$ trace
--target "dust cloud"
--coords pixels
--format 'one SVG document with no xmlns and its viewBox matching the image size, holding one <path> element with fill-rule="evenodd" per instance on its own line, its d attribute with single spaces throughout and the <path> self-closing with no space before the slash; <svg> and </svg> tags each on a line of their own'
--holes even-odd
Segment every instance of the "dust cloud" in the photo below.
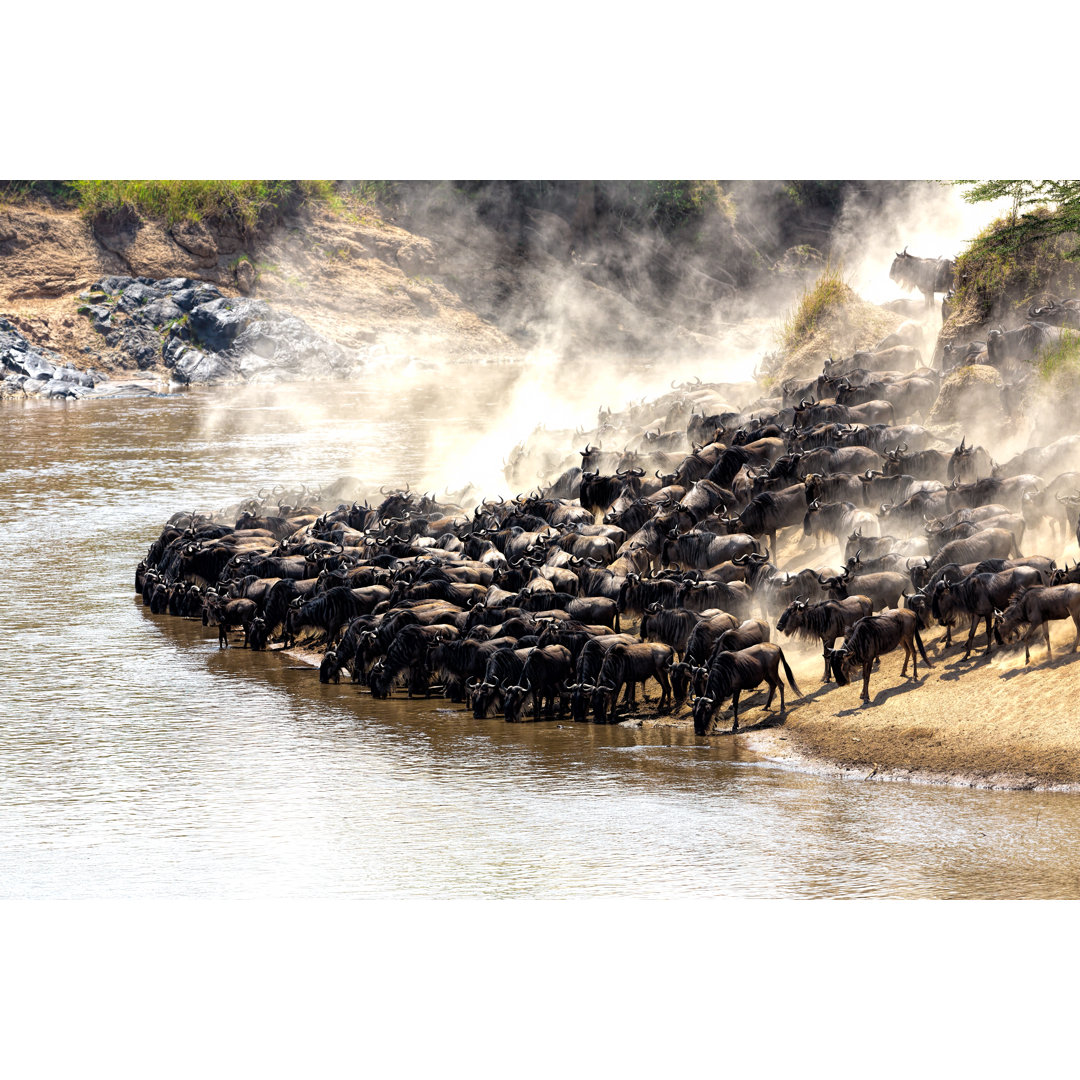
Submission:
<svg viewBox="0 0 1080 1080">
<path fill-rule="evenodd" d="M 792 271 L 767 273 L 742 286 L 709 248 L 736 253 L 782 244 L 785 225 L 774 218 L 779 181 L 732 184 L 737 206 L 734 225 L 718 218 L 691 257 L 677 258 L 656 231 L 609 228 L 580 243 L 569 226 L 574 207 L 562 215 L 529 211 L 497 194 L 470 200 L 446 184 L 411 185 L 405 221 L 412 231 L 437 238 L 442 257 L 441 273 L 456 284 L 462 299 L 523 343 L 522 355 L 505 360 L 452 361 L 437 353 L 403 355 L 374 349 L 361 384 L 374 397 L 393 395 L 399 403 L 388 419 L 406 417 L 417 395 L 424 395 L 423 411 L 431 416 L 435 403 L 451 418 L 460 416 L 463 396 L 484 402 L 464 429 L 452 423 L 410 429 L 419 465 L 413 473 L 374 479 L 455 490 L 470 482 L 484 495 L 508 494 L 548 481 L 581 461 L 577 451 L 598 440 L 601 409 L 619 413 L 636 403 L 635 426 L 608 433 L 603 448 L 617 451 L 647 427 L 665 429 L 663 409 L 655 416 L 640 407 L 695 379 L 722 385 L 712 400 L 747 407 L 761 392 L 752 382 L 754 369 L 776 345 L 779 326 L 798 294 L 820 271 L 820 261 Z M 887 275 L 895 252 L 907 245 L 914 255 L 951 257 L 1002 209 L 992 204 L 968 205 L 955 186 L 934 181 L 880 185 L 864 197 L 856 190 L 845 201 L 833 226 L 819 238 L 821 256 L 841 265 L 853 289 L 866 299 L 880 303 L 906 294 Z M 204 435 L 263 423 L 267 409 L 291 411 L 295 457 L 304 462 L 305 432 L 341 423 L 334 398 L 287 385 L 263 389 L 250 406 L 233 399 L 210 405 L 205 415 Z M 374 434 L 368 417 L 359 417 L 343 428 L 341 466 L 334 474 L 366 475 L 363 450 Z M 516 449 L 528 451 L 527 467 L 508 477 L 507 460 Z M 939 304 L 931 311 L 926 328 L 927 346 L 940 324 Z"/>
</svg>

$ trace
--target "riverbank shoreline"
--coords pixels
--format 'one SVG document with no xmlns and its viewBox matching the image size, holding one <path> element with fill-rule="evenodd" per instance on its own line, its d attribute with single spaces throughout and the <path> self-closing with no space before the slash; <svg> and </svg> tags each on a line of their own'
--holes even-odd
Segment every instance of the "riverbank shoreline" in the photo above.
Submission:
<svg viewBox="0 0 1080 1080">
<path fill-rule="evenodd" d="M 861 679 L 845 687 L 817 685 L 821 662 L 808 653 L 786 652 L 806 695 L 800 699 L 788 691 L 786 712 L 763 712 L 764 691 L 748 694 L 741 705 L 741 731 L 731 735 L 729 716 L 718 716 L 718 728 L 708 739 L 734 738 L 764 761 L 799 773 L 856 781 L 894 782 L 1000 791 L 1026 791 L 1080 794 L 1080 738 L 1065 707 L 1054 709 L 1039 705 L 1037 732 L 1019 715 L 1000 716 L 995 694 L 985 690 L 986 707 L 978 713 L 947 704 L 957 692 L 955 667 L 964 664 L 965 698 L 973 679 L 981 685 L 999 681 L 998 692 L 1007 696 L 1010 682 L 1040 668 L 1040 682 L 1070 680 L 1080 656 L 1065 652 L 1072 635 L 1054 634 L 1055 659 L 1047 666 L 1042 649 L 1025 668 L 1022 650 L 994 654 L 989 661 L 961 661 L 962 646 L 953 646 L 941 656 L 942 635 L 927 642 L 934 666 L 927 677 L 921 670 L 918 682 L 899 679 L 900 660 L 889 656 L 871 679 L 871 705 L 860 705 Z M 626 727 L 692 731 L 692 714 L 688 705 L 668 715 L 642 709 L 621 721 Z M 313 649 L 280 650 L 291 661 L 318 669 L 323 654 Z M 1048 700 L 1066 703 L 1050 686 L 1041 690 Z M 649 698 L 657 701 L 659 686 L 649 683 Z"/>
<path fill-rule="evenodd" d="M 1026 791 L 1080 794 L 1080 782 L 1072 781 L 1061 783 L 1020 771 L 1006 770 L 996 773 L 984 773 L 977 770 L 960 768 L 948 771 L 935 771 L 916 765 L 908 767 L 889 767 L 856 765 L 816 754 L 800 742 L 798 735 L 780 733 L 792 729 L 780 727 L 763 729 L 746 733 L 744 740 L 746 747 L 770 763 L 802 773 L 854 781 L 893 782 L 999 791 Z"/>
</svg>

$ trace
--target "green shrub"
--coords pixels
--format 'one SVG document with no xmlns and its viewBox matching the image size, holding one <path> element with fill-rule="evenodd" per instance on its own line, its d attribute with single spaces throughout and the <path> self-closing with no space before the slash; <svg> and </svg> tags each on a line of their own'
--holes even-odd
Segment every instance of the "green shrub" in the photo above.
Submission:
<svg viewBox="0 0 1080 1080">
<path fill-rule="evenodd" d="M 329 181 L 298 181 L 264 180 L 231 181 L 209 180 L 186 181 L 164 180 L 93 180 L 72 182 L 82 213 L 91 218 L 133 211 L 138 216 L 165 220 L 168 224 L 206 219 L 234 220 L 247 229 L 253 229 L 263 209 L 306 200 L 329 202 L 335 197 L 333 186 Z"/>
<path fill-rule="evenodd" d="M 1066 228 L 1071 220 L 1046 207 L 1038 207 L 1014 220 L 1011 216 L 998 219 L 981 232 L 956 261 L 955 305 L 957 309 L 969 306 L 976 318 L 988 318 L 1004 299 L 1022 305 L 1046 291 L 1070 291 L 1080 288 L 1080 264 L 1072 260 L 1080 235 Z"/>
<path fill-rule="evenodd" d="M 75 206 L 78 201 L 78 194 L 72 181 L 61 181 L 9 180 L 0 182 L 0 204 L 20 205 L 30 199 L 45 199 L 62 206 Z"/>
<path fill-rule="evenodd" d="M 1041 350 L 1038 360 L 1038 369 L 1041 377 L 1045 380 L 1050 380 L 1060 374 L 1069 376 L 1074 380 L 1080 373 L 1080 331 L 1065 329 L 1056 343 Z"/>
</svg>

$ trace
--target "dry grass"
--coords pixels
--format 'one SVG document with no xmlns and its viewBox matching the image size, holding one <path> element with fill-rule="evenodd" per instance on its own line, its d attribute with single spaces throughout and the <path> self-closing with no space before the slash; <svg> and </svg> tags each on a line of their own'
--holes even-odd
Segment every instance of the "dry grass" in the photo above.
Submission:
<svg viewBox="0 0 1080 1080">
<path fill-rule="evenodd" d="M 813 285 L 805 289 L 797 303 L 782 325 L 778 342 L 784 350 L 793 351 L 805 342 L 822 324 L 829 313 L 848 304 L 855 295 L 843 278 L 841 269 L 828 263 Z"/>
<path fill-rule="evenodd" d="M 814 284 L 806 290 L 782 324 L 778 337 L 781 360 L 773 376 L 777 382 L 811 377 L 821 372 L 824 361 L 830 357 L 848 356 L 858 349 L 873 347 L 904 321 L 901 317 L 859 298 L 844 281 L 839 268 L 828 265 Z"/>
</svg>

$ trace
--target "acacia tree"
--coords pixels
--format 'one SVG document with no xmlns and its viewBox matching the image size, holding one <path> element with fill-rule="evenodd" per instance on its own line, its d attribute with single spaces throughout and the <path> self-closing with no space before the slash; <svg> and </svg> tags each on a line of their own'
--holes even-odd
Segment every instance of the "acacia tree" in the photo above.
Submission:
<svg viewBox="0 0 1080 1080">
<path fill-rule="evenodd" d="M 1067 233 L 1080 233 L 1080 180 L 998 180 L 980 181 L 967 180 L 956 182 L 967 189 L 963 193 L 964 200 L 973 203 L 1008 197 L 1012 200 L 1011 225 L 1008 235 L 1002 238 L 1008 246 L 1016 246 L 1027 241 Z M 1050 206 L 1054 211 L 1051 215 L 1030 213 L 1035 207 Z M 1066 256 L 1080 259 L 1080 244 Z"/>
</svg>

